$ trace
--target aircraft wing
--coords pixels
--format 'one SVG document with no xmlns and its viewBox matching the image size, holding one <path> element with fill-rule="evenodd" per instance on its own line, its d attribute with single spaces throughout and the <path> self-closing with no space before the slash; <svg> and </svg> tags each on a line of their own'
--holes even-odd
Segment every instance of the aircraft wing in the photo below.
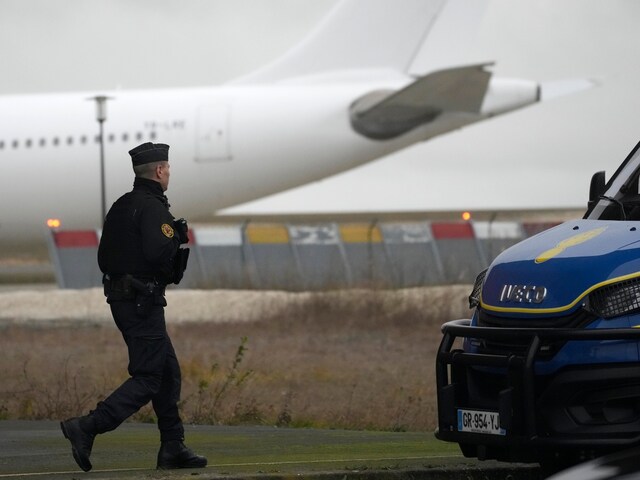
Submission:
<svg viewBox="0 0 640 480">
<path fill-rule="evenodd" d="M 349 111 L 352 129 L 364 136 L 374 140 L 390 140 L 423 125 L 428 125 L 423 140 L 481 120 L 539 102 L 585 90 L 596 85 L 593 81 L 586 79 L 568 79 L 540 84 L 530 80 L 502 78 L 493 77 L 491 72 L 486 69 L 490 63 L 445 69 L 418 78 L 407 86 L 399 90 L 380 90 L 367 93 L 352 103 Z"/>
<path fill-rule="evenodd" d="M 438 71 L 421 77 L 401 90 L 394 92 L 373 92 L 362 97 L 352 104 L 350 111 L 352 127 L 358 132 L 372 139 L 382 140 L 396 137 L 422 124 L 432 121 L 445 111 L 452 111 L 479 114 L 486 94 L 492 73 L 484 69 L 485 65 L 478 65 L 453 68 Z"/>
</svg>

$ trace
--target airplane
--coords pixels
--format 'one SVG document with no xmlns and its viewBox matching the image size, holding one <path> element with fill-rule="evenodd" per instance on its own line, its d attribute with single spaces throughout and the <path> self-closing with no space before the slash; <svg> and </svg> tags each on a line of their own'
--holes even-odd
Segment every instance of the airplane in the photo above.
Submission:
<svg viewBox="0 0 640 480">
<path fill-rule="evenodd" d="M 13 95 L 0 96 L 0 161 L 3 166 L 0 188 L 5 198 L 18 202 L 13 208 L 5 208 L 0 223 L 0 244 L 42 242 L 45 222 L 51 218 L 61 222 L 63 228 L 101 228 L 101 185 L 104 181 L 107 206 L 132 186 L 132 173 L 127 151 L 143 141 L 169 143 L 173 175 L 168 195 L 175 206 L 171 212 L 195 222 L 208 219 L 218 210 L 336 174 L 444 133 L 539 102 L 543 98 L 545 87 L 532 80 L 494 77 L 490 63 L 454 66 L 418 75 L 409 72 L 413 59 L 429 37 L 450 0 L 341 0 L 305 39 L 274 62 L 250 74 L 220 86 L 170 89 Z M 107 98 L 108 115 L 104 125 L 104 164 L 98 163 L 100 139 L 96 134 L 95 98 Z M 585 83 L 563 85 L 563 93 L 581 90 Z M 450 14 L 445 21 L 456 21 Z"/>
</svg>

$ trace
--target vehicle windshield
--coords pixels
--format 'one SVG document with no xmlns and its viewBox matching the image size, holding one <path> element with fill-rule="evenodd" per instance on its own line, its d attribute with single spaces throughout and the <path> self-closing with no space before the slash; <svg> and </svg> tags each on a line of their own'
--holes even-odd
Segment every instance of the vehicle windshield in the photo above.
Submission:
<svg viewBox="0 0 640 480">
<path fill-rule="evenodd" d="M 584 217 L 588 219 L 611 220 L 640 220 L 640 196 L 639 183 L 638 179 L 640 175 L 640 154 L 639 143 L 608 183 L 605 193 L 600 197 L 592 210 Z"/>
</svg>

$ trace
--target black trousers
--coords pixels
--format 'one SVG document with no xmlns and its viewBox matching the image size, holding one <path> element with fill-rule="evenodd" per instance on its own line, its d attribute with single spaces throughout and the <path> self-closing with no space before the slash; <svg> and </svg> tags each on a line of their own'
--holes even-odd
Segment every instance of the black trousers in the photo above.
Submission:
<svg viewBox="0 0 640 480">
<path fill-rule="evenodd" d="M 142 317 L 136 313 L 136 303 L 131 300 L 109 302 L 115 323 L 121 332 L 128 349 L 129 359 L 128 370 L 130 377 L 108 397 L 97 405 L 96 409 L 91 412 L 98 434 L 113 430 L 129 417 L 150 401 L 157 416 L 162 441 L 177 440 L 184 440 L 184 431 L 177 407 L 180 398 L 181 382 L 180 367 L 173 346 L 166 330 L 163 305 L 152 305 L 147 314 Z"/>
</svg>

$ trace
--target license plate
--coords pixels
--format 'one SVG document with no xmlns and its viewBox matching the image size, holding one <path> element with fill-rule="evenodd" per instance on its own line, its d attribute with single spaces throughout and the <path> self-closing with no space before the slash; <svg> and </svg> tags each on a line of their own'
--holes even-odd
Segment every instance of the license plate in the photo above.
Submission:
<svg viewBox="0 0 640 480">
<path fill-rule="evenodd" d="M 505 435 L 507 430 L 500 428 L 499 416 L 498 412 L 474 410 L 458 409 L 458 431 L 463 432 L 479 433 L 483 434 L 500 435 Z"/>
</svg>

